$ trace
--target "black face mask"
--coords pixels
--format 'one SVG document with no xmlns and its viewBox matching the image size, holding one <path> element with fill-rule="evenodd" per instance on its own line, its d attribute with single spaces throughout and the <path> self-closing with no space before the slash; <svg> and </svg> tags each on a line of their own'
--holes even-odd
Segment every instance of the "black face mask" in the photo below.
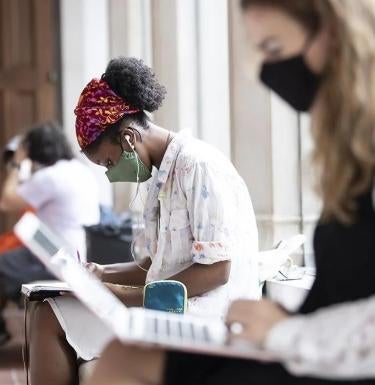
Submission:
<svg viewBox="0 0 375 385">
<path fill-rule="evenodd" d="M 262 82 L 298 111 L 305 112 L 311 108 L 322 80 L 322 76 L 312 72 L 305 62 L 303 54 L 299 54 L 290 58 L 276 61 L 263 63 L 261 70 L 260 77 Z"/>
</svg>

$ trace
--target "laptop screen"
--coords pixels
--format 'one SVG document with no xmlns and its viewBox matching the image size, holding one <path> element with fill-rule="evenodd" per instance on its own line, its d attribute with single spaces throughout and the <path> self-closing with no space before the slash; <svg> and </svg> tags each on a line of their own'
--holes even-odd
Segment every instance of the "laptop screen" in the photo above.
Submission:
<svg viewBox="0 0 375 385">
<path fill-rule="evenodd" d="M 51 257 L 56 254 L 59 250 L 56 246 L 56 245 L 51 242 L 42 231 L 38 229 L 35 233 L 33 237 L 36 243 L 37 242 Z"/>
</svg>

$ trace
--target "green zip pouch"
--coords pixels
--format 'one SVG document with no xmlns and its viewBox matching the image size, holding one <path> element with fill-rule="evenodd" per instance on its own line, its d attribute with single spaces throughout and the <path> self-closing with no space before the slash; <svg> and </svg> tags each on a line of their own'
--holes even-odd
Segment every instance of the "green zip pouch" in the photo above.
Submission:
<svg viewBox="0 0 375 385">
<path fill-rule="evenodd" d="M 167 280 L 153 281 L 145 285 L 143 302 L 144 308 L 161 311 L 183 314 L 187 311 L 187 290 L 185 285 L 179 281 Z"/>
</svg>

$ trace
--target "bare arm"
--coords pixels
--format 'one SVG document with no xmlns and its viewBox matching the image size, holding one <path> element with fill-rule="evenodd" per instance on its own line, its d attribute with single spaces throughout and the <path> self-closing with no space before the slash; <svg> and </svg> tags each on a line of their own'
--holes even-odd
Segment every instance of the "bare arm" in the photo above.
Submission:
<svg viewBox="0 0 375 385">
<path fill-rule="evenodd" d="M 183 271 L 169 278 L 169 279 L 179 281 L 185 284 L 189 297 L 193 297 L 207 292 L 227 283 L 229 277 L 231 262 L 229 261 L 224 261 L 209 265 L 205 265 L 195 264 Z M 143 287 L 137 288 L 131 288 L 118 284 L 110 283 L 106 280 L 106 286 L 124 303 L 128 306 L 143 306 Z M 123 269 L 120 273 L 115 273 L 122 278 L 126 278 L 128 273 L 130 278 L 132 277 L 130 272 L 124 273 Z M 144 279 L 141 285 L 144 286 L 145 280 Z M 111 265 L 114 266 L 120 266 L 125 264 L 120 264 L 118 265 Z M 137 285 L 133 281 L 132 285 Z"/>
<path fill-rule="evenodd" d="M 21 197 L 17 193 L 18 181 L 19 176 L 19 172 L 18 168 L 14 167 L 9 170 L 8 174 L 4 182 L 3 188 L 1 193 L 0 204 L 0 210 L 8 212 L 14 211 L 18 211 L 29 206 L 26 201 Z"/>
<path fill-rule="evenodd" d="M 231 261 L 222 261 L 209 265 L 195 264 L 183 271 L 170 278 L 170 279 L 179 281 L 185 284 L 187 288 L 188 296 L 192 297 L 203 294 L 219 287 L 227 283 L 229 278 L 231 265 Z"/>
<path fill-rule="evenodd" d="M 105 282 L 105 284 L 110 291 L 122 302 L 129 307 L 143 307 L 143 287 L 132 287 L 121 285 L 114 284 Z"/>
<path fill-rule="evenodd" d="M 103 271 L 100 279 L 104 282 L 113 284 L 122 285 L 145 286 L 147 271 L 151 265 L 151 260 L 152 259 L 148 258 L 139 264 L 139 266 L 134 262 L 122 263 L 107 265 L 103 265 Z"/>
<path fill-rule="evenodd" d="M 30 205 L 17 193 L 17 189 L 19 184 L 19 166 L 23 160 L 27 158 L 25 147 L 21 145 L 17 150 L 13 157 L 13 161 L 9 163 L 8 168 L 8 172 L 5 180 L 3 186 L 0 199 L 0 210 L 8 212 L 21 210 L 26 208 Z"/>
</svg>

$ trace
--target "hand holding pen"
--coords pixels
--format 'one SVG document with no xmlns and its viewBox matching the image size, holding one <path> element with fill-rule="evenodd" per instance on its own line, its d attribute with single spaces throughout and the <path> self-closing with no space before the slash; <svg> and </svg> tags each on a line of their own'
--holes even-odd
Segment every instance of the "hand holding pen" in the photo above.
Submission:
<svg viewBox="0 0 375 385">
<path fill-rule="evenodd" d="M 77 249 L 77 257 L 78 263 L 84 265 L 85 268 L 94 275 L 101 280 L 103 280 L 102 279 L 104 272 L 104 266 L 101 265 L 93 262 L 90 262 L 82 263 L 82 259 L 81 259 L 79 251 Z"/>
</svg>

